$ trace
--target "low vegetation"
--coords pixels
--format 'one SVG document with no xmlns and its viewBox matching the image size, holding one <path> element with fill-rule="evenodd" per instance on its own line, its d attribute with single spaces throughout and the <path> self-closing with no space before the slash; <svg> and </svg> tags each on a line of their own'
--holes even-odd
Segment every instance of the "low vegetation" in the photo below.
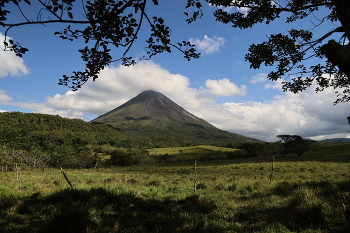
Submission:
<svg viewBox="0 0 350 233">
<path fill-rule="evenodd" d="M 195 177 L 193 162 L 160 163 L 144 166 L 128 166 L 97 169 L 69 169 L 65 172 L 75 188 L 72 190 L 58 169 L 43 169 L 11 171 L 0 173 L 1 180 L 0 189 L 0 232 L 174 232 L 348 232 L 344 212 L 350 200 L 349 194 L 350 186 L 349 176 L 350 158 L 347 154 L 350 144 L 324 144 L 322 151 L 308 152 L 302 162 L 296 155 L 276 156 L 273 164 L 274 168 L 272 175 L 272 164 L 268 157 L 245 159 L 206 161 L 197 161 Z M 196 193 L 194 193 L 194 184 L 196 184 Z"/>
</svg>

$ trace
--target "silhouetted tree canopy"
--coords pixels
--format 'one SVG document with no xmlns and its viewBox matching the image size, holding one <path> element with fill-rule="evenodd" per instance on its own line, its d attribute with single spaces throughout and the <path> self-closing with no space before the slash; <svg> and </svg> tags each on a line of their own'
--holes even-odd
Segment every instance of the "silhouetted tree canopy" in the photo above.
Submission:
<svg viewBox="0 0 350 233">
<path fill-rule="evenodd" d="M 59 80 L 59 85 L 65 85 L 75 90 L 81 87 L 91 77 L 94 81 L 98 76 L 99 72 L 106 66 L 117 61 L 121 61 L 123 65 L 128 66 L 135 64 L 135 58 L 128 56 L 128 53 L 137 38 L 141 28 L 148 25 L 150 33 L 149 37 L 145 42 L 146 55 L 141 59 L 148 59 L 160 53 L 167 52 L 171 52 L 173 48 L 183 53 L 184 57 L 189 60 L 200 57 L 194 48 L 194 45 L 187 41 L 183 41 L 174 43 L 171 40 L 171 30 L 165 23 L 163 18 L 156 16 L 150 16 L 146 10 L 146 5 L 149 4 L 159 5 L 157 0 L 148 1 L 144 0 L 97 0 L 93 1 L 57 0 L 2 0 L 0 3 L 0 25 L 6 28 L 4 45 L 5 49 L 14 51 L 16 55 L 21 57 L 29 50 L 13 40 L 5 40 L 11 27 L 24 26 L 38 24 L 47 25 L 55 23 L 60 23 L 68 26 L 61 31 L 54 32 L 54 34 L 65 40 L 73 41 L 79 39 L 83 40 L 86 46 L 78 50 L 86 66 L 84 71 L 74 71 L 72 76 L 63 75 L 63 78 Z M 113 57 L 111 51 L 112 47 L 123 48 L 122 53 L 117 57 Z M 22 17 L 17 17 L 18 22 L 13 23 L 8 21 L 7 18 L 10 14 L 22 15 Z M 37 11 L 37 16 L 35 19 L 27 18 L 27 14 L 32 13 Z M 11 4 L 15 4 L 19 10 L 11 12 L 7 9 L 11 8 Z"/>
<path fill-rule="evenodd" d="M 230 7 L 238 7 L 236 12 L 230 13 L 221 8 L 215 11 L 214 14 L 217 20 L 223 23 L 228 24 L 235 28 L 245 29 L 250 28 L 260 23 L 264 23 L 268 24 L 277 19 L 284 20 L 286 24 L 304 20 L 309 24 L 310 16 L 321 10 L 326 14 L 321 18 L 314 18 L 315 24 L 315 28 L 330 22 L 334 25 L 339 23 L 338 27 L 328 29 L 320 36 L 315 36 L 311 30 L 307 30 L 300 28 L 293 28 L 286 32 L 268 36 L 268 39 L 259 44 L 252 44 L 244 58 L 250 63 L 250 68 L 259 69 L 261 65 L 272 66 L 272 70 L 268 75 L 269 80 L 276 81 L 284 77 L 283 86 L 283 91 L 290 91 L 294 93 L 299 93 L 311 86 L 314 81 L 317 85 L 315 92 L 319 92 L 329 87 L 338 88 L 345 88 L 342 92 L 338 92 L 338 97 L 335 103 L 350 101 L 349 91 L 350 65 L 350 45 L 348 44 L 350 37 L 350 6 L 349 1 L 339 0 L 288 0 L 284 1 L 274 0 L 208 0 L 209 3 L 215 6 Z M 308 67 L 305 64 L 305 60 L 311 60 L 315 63 Z M 331 36 L 338 38 L 338 41 L 333 40 L 329 40 Z M 329 60 L 325 62 L 321 59 L 325 57 Z"/>
<path fill-rule="evenodd" d="M 245 29 L 250 28 L 260 23 L 268 24 L 277 19 L 284 20 L 286 24 L 304 20 L 317 12 L 325 13 L 315 24 L 315 28 L 330 22 L 339 25 L 324 31 L 323 35 L 317 37 L 313 33 L 313 29 L 293 28 L 288 31 L 268 36 L 267 40 L 259 44 L 252 44 L 249 48 L 245 58 L 253 69 L 259 69 L 261 65 L 272 66 L 272 70 L 268 75 L 269 79 L 275 81 L 283 78 L 283 90 L 298 93 L 311 86 L 314 81 L 317 85 L 316 91 L 320 92 L 327 88 L 345 88 L 338 93 L 338 97 L 335 103 L 349 101 L 350 55 L 350 19 L 349 2 L 342 0 L 287 0 L 283 1 L 275 0 L 188 0 L 183 2 L 188 24 L 203 16 L 202 3 L 209 4 L 218 7 L 214 14 L 216 20 L 236 28 Z M 187 41 L 173 43 L 170 38 L 171 30 L 165 23 L 163 18 L 155 16 L 149 16 L 146 10 L 146 4 L 158 5 L 158 0 L 97 0 L 93 1 L 57 0 L 1 0 L 0 5 L 0 25 L 6 28 L 5 37 L 12 27 L 39 24 L 61 23 L 67 25 L 65 29 L 54 33 L 63 39 L 70 40 L 83 39 L 86 46 L 78 51 L 86 64 L 85 71 L 74 71 L 72 76 L 63 75 L 58 84 L 69 86 L 75 91 L 91 77 L 94 81 L 102 69 L 113 62 L 120 61 L 127 66 L 135 64 L 135 58 L 128 56 L 129 51 L 136 39 L 141 28 L 148 25 L 150 29 L 149 38 L 144 42 L 147 54 L 143 59 L 148 59 L 164 51 L 171 52 L 174 48 L 182 53 L 187 60 L 198 58 L 200 54 L 196 52 L 194 45 Z M 19 18 L 19 22 L 11 23 L 7 21 L 7 16 L 12 13 L 7 10 L 9 4 L 15 4 L 23 17 Z M 5 49 L 10 49 L 20 56 L 28 51 L 17 42 L 4 40 Z M 33 10 L 38 12 L 38 17 L 34 20 L 27 18 L 23 9 L 29 10 L 32 2 L 38 3 Z M 112 57 L 110 52 L 112 47 L 125 48 L 118 58 Z M 226 11 L 227 7 L 232 7 L 236 9 L 233 13 Z M 311 66 L 304 65 L 306 60 L 313 61 Z M 159 1 L 160 5 L 167 2 Z M 192 8 L 188 13 L 187 8 Z M 322 60 L 326 57 L 327 61 Z"/>
</svg>

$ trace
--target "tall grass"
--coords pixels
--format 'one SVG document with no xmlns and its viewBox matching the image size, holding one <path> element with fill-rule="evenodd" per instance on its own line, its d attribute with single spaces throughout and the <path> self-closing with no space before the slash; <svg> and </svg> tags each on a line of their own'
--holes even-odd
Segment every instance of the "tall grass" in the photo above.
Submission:
<svg viewBox="0 0 350 233">
<path fill-rule="evenodd" d="M 315 152 L 306 157 L 304 162 L 288 156 L 275 158 L 273 179 L 270 183 L 271 164 L 268 158 L 261 158 L 245 160 L 197 161 L 196 172 L 197 187 L 195 196 L 193 186 L 195 177 L 193 163 L 164 163 L 145 166 L 115 167 L 99 169 L 83 169 L 79 170 L 65 169 L 69 179 L 76 189 L 71 191 L 59 169 L 21 171 L 17 180 L 15 171 L 0 173 L 0 232 L 340 232 L 348 232 L 343 212 L 350 202 L 349 159 L 340 149 L 338 159 L 336 154 L 320 155 Z M 334 151 L 335 147 L 328 150 Z"/>
</svg>

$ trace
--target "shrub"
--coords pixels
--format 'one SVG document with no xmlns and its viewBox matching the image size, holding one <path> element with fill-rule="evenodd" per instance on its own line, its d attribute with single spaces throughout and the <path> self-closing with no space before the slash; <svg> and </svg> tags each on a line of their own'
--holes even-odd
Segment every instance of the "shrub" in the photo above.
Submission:
<svg viewBox="0 0 350 233">
<path fill-rule="evenodd" d="M 205 184 L 204 183 L 200 183 L 196 185 L 196 189 L 206 189 L 207 188 Z"/>
<path fill-rule="evenodd" d="M 248 157 L 248 153 L 246 151 L 242 150 L 234 150 L 236 151 L 228 152 L 227 155 L 227 159 L 239 159 L 246 158 Z"/>
<path fill-rule="evenodd" d="M 152 180 L 154 181 L 151 181 L 147 184 L 150 186 L 156 186 L 156 187 L 160 186 L 160 181 L 156 180 Z"/>
<path fill-rule="evenodd" d="M 222 184 L 219 184 L 215 186 L 214 189 L 215 190 L 224 190 L 225 188 L 226 187 Z"/>
<path fill-rule="evenodd" d="M 128 154 L 121 150 L 117 150 L 117 149 L 111 153 L 110 162 L 111 164 L 119 166 L 125 166 L 132 165 L 132 156 L 129 154 Z"/>
<path fill-rule="evenodd" d="M 235 191 L 237 188 L 238 187 L 234 184 L 230 185 L 227 187 L 228 192 L 229 191 Z"/>
</svg>

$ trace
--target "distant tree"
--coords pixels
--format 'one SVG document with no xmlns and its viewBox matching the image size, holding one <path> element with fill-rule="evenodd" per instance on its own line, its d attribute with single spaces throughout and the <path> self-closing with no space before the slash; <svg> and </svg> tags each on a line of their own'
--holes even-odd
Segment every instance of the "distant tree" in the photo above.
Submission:
<svg viewBox="0 0 350 233">
<path fill-rule="evenodd" d="M 79 50 L 81 57 L 86 64 L 85 71 L 74 71 L 72 76 L 63 75 L 63 78 L 59 80 L 59 84 L 68 86 L 74 90 L 78 89 L 91 77 L 94 81 L 98 76 L 99 72 L 106 66 L 117 61 L 121 61 L 123 65 L 129 66 L 135 64 L 135 59 L 127 54 L 135 42 L 141 29 L 148 25 L 150 33 L 145 42 L 145 48 L 147 55 L 141 59 L 148 59 L 160 53 L 167 52 L 171 53 L 173 48 L 183 53 L 185 59 L 199 58 L 199 54 L 194 50 L 194 45 L 187 41 L 182 41 L 173 43 L 171 40 L 171 30 L 165 23 L 163 18 L 156 16 L 151 16 L 147 13 L 146 6 L 150 4 L 158 5 L 158 0 L 149 1 L 145 0 L 97 0 L 93 1 L 59 0 L 2 0 L 0 3 L 0 26 L 6 27 L 4 44 L 6 50 L 12 50 L 16 55 L 21 57 L 29 50 L 13 40 L 6 39 L 11 28 L 20 26 L 35 25 L 66 24 L 66 28 L 61 31 L 54 32 L 54 34 L 65 40 L 74 41 L 72 40 L 82 39 L 86 46 Z M 111 48 L 123 48 L 118 58 L 112 57 Z M 187 7 L 194 5 L 200 7 L 199 3 L 193 3 L 193 1 L 188 1 Z M 33 12 L 38 12 L 34 20 L 28 17 Z M 7 19 L 12 14 L 17 17 L 12 16 L 11 21 Z M 17 22 L 13 22 L 14 18 Z"/>
<path fill-rule="evenodd" d="M 300 136 L 298 135 L 289 135 L 283 134 L 285 135 L 279 135 L 275 136 L 282 142 L 282 152 L 284 156 L 288 153 L 295 153 L 298 157 L 302 158 L 305 151 L 306 150 L 307 150 L 309 146 L 313 141 L 305 140 Z"/>
<path fill-rule="evenodd" d="M 263 143 L 253 142 L 244 142 L 237 146 L 238 149 L 243 149 L 249 157 L 257 157 L 272 156 L 276 154 L 277 154 L 277 146 L 275 143 L 261 142 Z"/>
<path fill-rule="evenodd" d="M 284 157 L 287 154 L 290 149 L 291 148 L 289 148 L 291 144 L 289 144 L 289 142 L 294 140 L 295 139 L 301 137 L 297 135 L 288 135 L 284 134 L 282 135 L 277 135 L 276 137 L 281 143 L 282 141 L 282 153 Z"/>
</svg>

